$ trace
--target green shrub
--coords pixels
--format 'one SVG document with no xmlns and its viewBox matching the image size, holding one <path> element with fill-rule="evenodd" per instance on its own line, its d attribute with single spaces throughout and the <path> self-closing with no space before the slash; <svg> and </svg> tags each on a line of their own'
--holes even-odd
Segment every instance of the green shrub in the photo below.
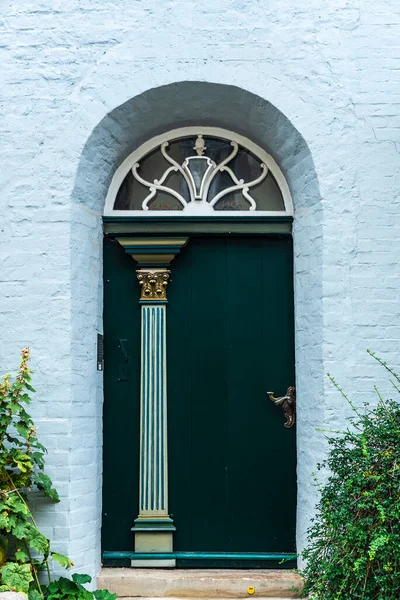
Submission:
<svg viewBox="0 0 400 600">
<path fill-rule="evenodd" d="M 91 593 L 83 587 L 83 583 L 89 583 L 91 579 L 88 575 L 72 574 L 72 581 L 62 577 L 56 581 L 52 581 L 49 560 L 53 560 L 69 570 L 73 565 L 72 561 L 67 557 L 51 549 L 49 540 L 40 532 L 27 502 L 27 493 L 34 488 L 54 502 L 60 501 L 57 491 L 53 487 L 51 479 L 44 471 L 46 449 L 38 440 L 34 424 L 25 407 L 31 403 L 30 393 L 36 392 L 31 385 L 31 371 L 28 365 L 30 357 L 29 348 L 24 348 L 21 353 L 21 363 L 16 379 L 12 383 L 10 375 L 6 375 L 0 383 L 0 592 L 9 591 L 23 592 L 29 595 L 29 600 L 75 600 L 115 600 L 116 596 L 103 589 Z M 47 586 L 40 582 L 40 574 L 43 570 L 47 576 Z"/>
<path fill-rule="evenodd" d="M 308 595 L 315 600 L 399 600 L 400 596 L 400 406 L 396 401 L 383 399 L 376 388 L 378 403 L 374 409 L 366 405 L 364 410 L 359 411 L 330 376 L 332 382 L 350 404 L 353 412 L 348 429 L 342 432 L 331 432 L 328 438 L 330 448 L 327 459 L 319 468 L 328 468 L 329 476 L 325 485 L 320 486 L 321 495 L 313 523 L 308 533 L 308 546 L 303 555 L 307 565 L 302 574 L 306 580 L 303 597 Z M 396 392 L 400 392 L 400 377 L 372 352 L 368 352 L 392 375 L 391 381 Z"/>
</svg>

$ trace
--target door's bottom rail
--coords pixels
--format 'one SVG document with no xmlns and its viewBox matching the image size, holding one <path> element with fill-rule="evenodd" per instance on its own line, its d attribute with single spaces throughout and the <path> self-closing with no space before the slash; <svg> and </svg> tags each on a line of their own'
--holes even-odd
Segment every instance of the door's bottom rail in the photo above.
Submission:
<svg viewBox="0 0 400 600">
<path fill-rule="evenodd" d="M 219 560 L 234 561 L 238 560 L 257 561 L 292 561 L 297 559 L 296 554 L 286 553 L 247 553 L 225 552 L 184 552 L 158 553 L 156 552 L 148 553 L 128 551 L 104 551 L 101 557 L 105 560 L 131 559 L 142 560 L 147 560 L 151 559 L 160 560 L 170 559 L 185 560 Z"/>
</svg>

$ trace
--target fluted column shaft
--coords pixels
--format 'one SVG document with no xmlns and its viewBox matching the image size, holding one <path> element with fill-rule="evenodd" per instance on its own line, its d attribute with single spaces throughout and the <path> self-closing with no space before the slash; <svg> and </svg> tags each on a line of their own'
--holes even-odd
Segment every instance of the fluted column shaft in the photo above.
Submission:
<svg viewBox="0 0 400 600">
<path fill-rule="evenodd" d="M 135 552 L 144 553 L 159 553 L 172 552 L 173 547 L 172 538 L 175 528 L 168 512 L 168 469 L 167 446 L 167 368 L 166 345 L 166 322 L 167 288 L 170 271 L 165 269 L 138 269 L 137 276 L 141 289 L 140 303 L 141 307 L 141 353 L 140 458 L 139 513 L 133 529 L 135 536 Z M 174 559 L 164 559 L 159 566 L 174 566 Z M 146 566 L 141 558 L 138 563 L 133 559 L 132 566 Z M 155 566 L 153 558 L 150 566 Z"/>
</svg>

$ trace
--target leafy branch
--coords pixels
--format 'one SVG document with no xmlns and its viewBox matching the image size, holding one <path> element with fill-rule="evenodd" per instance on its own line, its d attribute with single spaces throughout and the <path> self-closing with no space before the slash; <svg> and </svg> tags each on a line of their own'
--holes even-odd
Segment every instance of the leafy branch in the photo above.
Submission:
<svg viewBox="0 0 400 600">
<path fill-rule="evenodd" d="M 31 403 L 30 395 L 36 391 L 31 384 L 32 372 L 29 367 L 30 353 L 28 347 L 21 350 L 21 360 L 18 374 L 12 383 L 10 374 L 5 375 L 0 383 L 0 592 L 7 591 L 23 592 L 29 595 L 29 600 L 55 600 L 60 599 L 99 600 L 115 600 L 116 596 L 103 589 L 92 593 L 86 590 L 82 585 L 91 581 L 90 577 L 86 575 L 72 574 L 72 581 L 62 577 L 56 581 L 52 581 L 49 561 L 53 560 L 66 569 L 73 567 L 73 563 L 67 556 L 51 550 L 50 541 L 40 531 L 28 504 L 28 492 L 33 489 L 40 491 L 42 495 L 57 503 L 60 499 L 50 477 L 44 472 L 46 448 L 39 442 L 33 421 L 25 407 Z M 39 575 L 44 570 L 47 574 L 47 585 L 41 584 Z"/>
<path fill-rule="evenodd" d="M 316 600 L 398 600 L 400 594 L 400 404 L 393 400 L 385 400 L 375 385 L 378 398 L 377 406 L 360 412 L 330 375 L 333 384 L 352 408 L 354 416 L 349 418 L 349 427 L 338 435 L 328 436 L 328 442 L 330 447 L 327 458 L 318 468 L 327 468 L 329 475 L 325 485 L 319 485 L 320 496 L 314 521 L 308 533 L 308 545 L 303 554 L 306 564 L 303 574 L 305 580 L 304 597 L 308 595 Z M 396 372 L 372 352 L 368 351 L 389 373 L 400 384 L 400 379 Z"/>
</svg>

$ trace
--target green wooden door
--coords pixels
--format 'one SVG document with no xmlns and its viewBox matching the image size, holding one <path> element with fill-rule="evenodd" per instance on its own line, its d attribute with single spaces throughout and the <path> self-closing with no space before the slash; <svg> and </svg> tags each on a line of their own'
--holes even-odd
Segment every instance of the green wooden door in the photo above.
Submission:
<svg viewBox="0 0 400 600">
<path fill-rule="evenodd" d="M 167 329 L 169 508 L 176 527 L 174 548 L 177 552 L 290 553 L 295 551 L 296 477 L 295 429 L 285 429 L 283 411 L 268 399 L 266 392 L 270 390 L 282 396 L 289 385 L 294 385 L 294 342 L 292 266 L 292 243 L 289 237 L 244 237 L 192 237 L 187 246 L 171 265 L 171 282 L 168 288 Z M 138 512 L 140 327 L 140 314 L 134 262 L 115 241 L 105 240 L 105 290 L 104 323 L 105 345 L 104 472 L 103 549 L 110 551 L 132 550 L 133 540 L 130 529 Z"/>
</svg>

